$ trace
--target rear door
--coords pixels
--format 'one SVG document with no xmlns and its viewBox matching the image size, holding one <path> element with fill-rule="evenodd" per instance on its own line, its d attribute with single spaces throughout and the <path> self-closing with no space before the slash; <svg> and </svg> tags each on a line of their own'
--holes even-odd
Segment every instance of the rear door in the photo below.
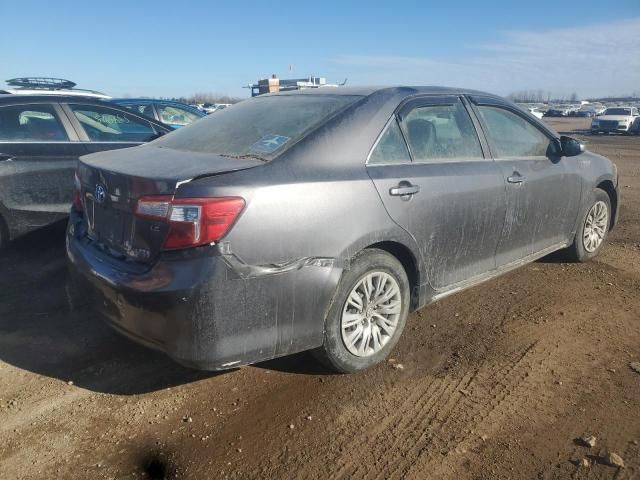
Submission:
<svg viewBox="0 0 640 480">
<path fill-rule="evenodd" d="M 507 194 L 507 212 L 503 234 L 497 252 L 497 266 L 510 264 L 530 255 L 536 254 L 570 241 L 579 209 L 582 184 L 575 159 L 561 157 L 552 134 L 543 127 L 536 124 L 516 108 L 491 97 L 473 97 L 474 106 L 487 137 L 493 156 L 503 175 Z"/>
<path fill-rule="evenodd" d="M 470 116 L 461 98 L 454 96 L 430 96 L 413 100 L 402 106 L 389 121 L 369 157 L 367 169 L 390 216 L 414 237 L 420 247 L 431 286 L 436 289 L 443 289 L 495 269 L 495 252 L 502 229 L 505 213 L 505 190 L 501 171 L 490 158 L 486 158 L 475 122 Z"/>
<path fill-rule="evenodd" d="M 79 102 L 75 103 L 63 104 L 62 107 L 65 111 L 78 132 L 79 137 L 85 146 L 87 153 L 131 147 L 136 146 L 154 139 L 159 133 L 152 123 L 141 117 L 125 111 L 120 108 L 114 108 L 107 105 L 100 105 Z"/>
<path fill-rule="evenodd" d="M 28 229 L 49 223 L 67 215 L 70 207 L 73 184 L 73 172 L 77 164 L 78 157 L 86 153 L 76 134 L 57 103 L 4 105 L 0 107 L 0 201 L 13 217 L 9 219 L 11 223 L 21 222 Z"/>
</svg>

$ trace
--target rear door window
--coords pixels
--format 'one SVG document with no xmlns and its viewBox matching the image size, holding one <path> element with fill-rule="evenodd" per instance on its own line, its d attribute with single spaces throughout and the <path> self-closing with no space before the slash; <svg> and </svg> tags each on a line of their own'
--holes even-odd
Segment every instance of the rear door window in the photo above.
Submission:
<svg viewBox="0 0 640 480">
<path fill-rule="evenodd" d="M 66 132 L 53 106 L 51 105 L 19 105 L 15 106 L 10 106 L 0 107 L 0 141 L 27 142 L 60 142 L 69 140 Z"/>
<path fill-rule="evenodd" d="M 478 136 L 468 113 L 458 99 L 455 103 L 443 105 L 430 105 L 418 106 L 405 115 L 402 120 L 402 127 L 410 147 L 414 162 L 431 163 L 482 160 L 484 159 Z"/>
<path fill-rule="evenodd" d="M 71 104 L 69 106 L 85 131 L 90 140 L 96 142 L 145 142 L 153 139 L 156 133 L 154 129 L 150 123 L 142 119 L 115 109 L 94 105 L 87 105 Z"/>
</svg>

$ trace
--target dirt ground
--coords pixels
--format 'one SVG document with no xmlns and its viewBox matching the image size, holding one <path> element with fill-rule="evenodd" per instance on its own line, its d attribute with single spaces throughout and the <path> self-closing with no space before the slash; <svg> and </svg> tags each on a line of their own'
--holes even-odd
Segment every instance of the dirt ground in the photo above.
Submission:
<svg viewBox="0 0 640 480">
<path fill-rule="evenodd" d="M 18 241 L 0 257 L 0 479 L 45 478 L 286 478 L 619 479 L 640 478 L 640 374 L 630 368 L 630 362 L 640 361 L 640 137 L 588 136 L 588 119 L 561 119 L 550 122 L 555 129 L 581 137 L 591 150 L 609 157 L 619 165 L 622 199 L 620 222 L 600 256 L 588 264 L 564 264 L 552 256 L 413 313 L 391 361 L 356 375 L 332 375 L 318 367 L 307 353 L 219 374 L 190 371 L 113 333 L 90 313 L 89 305 L 71 301 L 66 286 L 63 226 L 57 225 Z M 602 456 L 614 451 L 624 460 L 625 468 L 605 465 Z M 580 446 L 577 437 L 595 435 L 595 447 Z"/>
</svg>

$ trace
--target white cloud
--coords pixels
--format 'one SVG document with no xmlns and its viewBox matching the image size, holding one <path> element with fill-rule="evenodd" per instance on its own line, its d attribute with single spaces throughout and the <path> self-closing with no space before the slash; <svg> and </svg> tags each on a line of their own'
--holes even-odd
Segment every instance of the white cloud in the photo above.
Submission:
<svg viewBox="0 0 640 480">
<path fill-rule="evenodd" d="M 596 96 L 640 92 L 640 17 L 621 21 L 582 27 L 534 31 L 507 31 L 502 34 L 502 40 L 498 43 L 474 45 L 465 48 L 465 53 L 450 59 L 419 57 L 363 55 L 343 55 L 333 60 L 349 74 L 351 83 L 370 84 L 412 84 L 461 86 L 481 89 L 503 94 L 518 90 L 531 89 L 549 90 L 558 95 L 565 95 L 575 91 L 582 96 Z"/>
</svg>

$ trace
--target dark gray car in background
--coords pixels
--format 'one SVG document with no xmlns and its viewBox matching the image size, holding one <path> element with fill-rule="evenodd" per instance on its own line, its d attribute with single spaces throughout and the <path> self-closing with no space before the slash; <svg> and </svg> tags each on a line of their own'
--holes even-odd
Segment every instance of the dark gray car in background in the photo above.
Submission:
<svg viewBox="0 0 640 480">
<path fill-rule="evenodd" d="M 95 152 L 137 146 L 171 130 L 168 126 L 141 116 L 103 100 L 89 97 L 48 93 L 39 95 L 23 94 L 0 94 L 0 249 L 13 240 L 36 229 L 67 217 L 72 199 L 74 173 L 80 156 Z"/>
<path fill-rule="evenodd" d="M 609 230 L 614 226 L 618 210 L 617 171 L 610 160 L 586 151 L 577 140 L 558 136 L 535 118 L 504 99 L 480 92 L 434 87 L 395 87 L 378 89 L 328 88 L 262 96 L 243 102 L 143 146 L 82 157 L 77 174 L 77 203 L 73 208 L 68 230 L 68 254 L 83 295 L 95 295 L 95 307 L 121 332 L 139 342 L 161 350 L 183 364 L 205 369 L 224 369 L 311 349 L 336 370 L 347 372 L 365 368 L 385 358 L 401 335 L 408 312 L 563 248 L 566 257 L 584 262 L 598 253 Z"/>
</svg>

